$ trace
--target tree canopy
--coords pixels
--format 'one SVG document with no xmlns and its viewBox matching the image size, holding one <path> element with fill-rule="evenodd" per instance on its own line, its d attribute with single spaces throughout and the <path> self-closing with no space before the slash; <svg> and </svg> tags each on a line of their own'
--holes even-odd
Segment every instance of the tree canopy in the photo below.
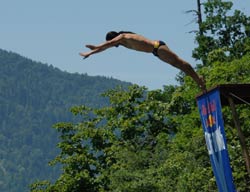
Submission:
<svg viewBox="0 0 250 192">
<path fill-rule="evenodd" d="M 58 122 L 68 120 L 73 120 L 73 115 L 69 112 L 69 108 L 75 105 L 85 104 L 94 107 L 98 107 L 108 105 L 107 99 L 100 97 L 101 93 L 118 85 L 128 86 L 130 84 L 110 78 L 100 77 L 91 77 L 86 74 L 82 75 L 78 74 L 71 74 L 50 66 L 37 62 L 31 60 L 14 53 L 5 51 L 0 49 L 0 192 L 14 192 L 27 191 L 29 184 L 37 180 L 45 179 L 54 180 L 59 176 L 60 170 L 58 166 L 52 168 L 48 166 L 48 162 L 56 156 L 59 152 L 56 146 L 59 134 L 56 130 L 52 129 L 52 125 Z"/>
<path fill-rule="evenodd" d="M 33 184 L 32 191 L 76 191 L 196 191 L 216 191 L 216 185 L 207 152 L 198 112 L 194 98 L 199 91 L 192 79 L 186 76 L 184 85 L 179 87 L 165 86 L 164 90 L 158 90 L 148 91 L 145 87 L 133 86 L 126 90 L 118 88 L 104 94 L 110 101 L 110 106 L 94 109 L 83 106 L 75 106 L 71 111 L 82 119 L 77 123 L 68 122 L 55 124 L 55 128 L 62 134 L 58 146 L 62 152 L 50 163 L 54 164 L 59 163 L 63 165 L 63 172 L 55 183 L 43 182 Z M 240 83 L 249 82 L 250 55 L 246 54 L 242 59 L 236 59 L 230 62 L 216 62 L 210 67 L 204 67 L 201 71 L 207 78 L 207 83 L 211 86 L 218 83 Z M 235 182 L 237 189 L 245 191 L 249 190 L 249 182 L 236 130 L 232 121 L 231 114 L 229 108 L 224 108 L 223 111 L 230 158 Z M 249 117 L 249 107 L 241 106 L 239 112 L 244 133 L 247 139 L 248 147 L 250 143 Z"/>
<path fill-rule="evenodd" d="M 62 165 L 63 172 L 55 182 L 45 181 L 34 183 L 31 187 L 32 192 L 45 191 L 50 192 L 55 191 L 68 192 L 91 191 L 127 191 L 131 192 L 140 191 L 218 191 L 212 171 L 196 104 L 195 97 L 200 91 L 190 77 L 184 76 L 181 86 L 165 86 L 163 90 L 156 90 L 150 91 L 146 88 L 134 85 L 128 89 L 117 88 L 109 91 L 103 95 L 109 99 L 110 105 L 96 109 L 85 106 L 77 106 L 72 109 L 72 113 L 80 117 L 80 121 L 74 123 L 70 122 L 59 123 L 54 126 L 61 135 L 58 146 L 62 152 L 51 162 L 53 166 L 58 163 Z M 229 12 L 233 5 L 231 1 L 211 0 L 202 4 L 205 18 L 199 27 L 200 33 L 195 34 L 198 46 L 194 51 L 194 58 L 202 60 L 203 64 L 198 69 L 198 73 L 204 76 L 208 87 L 219 84 L 232 83 L 246 83 L 250 82 L 249 18 L 236 9 L 231 16 Z M 250 191 L 250 180 L 246 170 L 236 130 L 232 120 L 230 109 L 225 107 L 223 111 L 227 141 L 235 185 L 238 191 Z M 238 107 L 242 128 L 247 140 L 247 145 L 250 146 L 250 131 L 249 106 L 242 105 Z"/>
<path fill-rule="evenodd" d="M 203 2 L 203 14 L 196 12 L 202 15 L 198 21 L 199 23 L 199 30 L 197 30 L 195 39 L 197 40 L 198 47 L 193 50 L 193 58 L 203 61 L 203 65 L 207 65 L 212 62 L 208 59 L 210 54 L 216 54 L 220 53 L 218 61 L 230 61 L 236 58 L 240 58 L 244 55 L 250 51 L 250 17 L 246 16 L 242 11 L 238 10 L 231 11 L 233 6 L 232 1 L 212 0 Z M 220 50 L 219 52 L 216 50 Z"/>
</svg>

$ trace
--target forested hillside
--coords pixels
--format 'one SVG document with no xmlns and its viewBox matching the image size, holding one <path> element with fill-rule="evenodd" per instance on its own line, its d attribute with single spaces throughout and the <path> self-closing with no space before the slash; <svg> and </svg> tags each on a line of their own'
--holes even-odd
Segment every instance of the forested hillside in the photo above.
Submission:
<svg viewBox="0 0 250 192">
<path fill-rule="evenodd" d="M 147 88 L 134 85 L 125 90 L 119 88 L 109 91 L 104 95 L 110 100 L 110 105 L 96 109 L 85 106 L 75 107 L 72 113 L 80 118 L 79 122 L 66 121 L 58 123 L 55 127 L 61 135 L 58 145 L 61 151 L 51 165 L 58 163 L 62 165 L 62 173 L 54 183 L 48 179 L 34 183 L 31 188 L 31 192 L 105 192 L 109 191 L 132 192 L 211 192 L 219 191 L 213 174 L 195 98 L 201 91 L 191 78 L 182 73 L 179 78 L 180 86 L 165 86 L 163 90 L 153 90 L 149 92 Z M 197 46 L 193 51 L 193 56 L 199 63 L 197 67 L 197 73 L 205 77 L 207 88 L 220 84 L 229 84 L 250 83 L 250 18 L 238 10 L 232 11 L 233 1 L 210 0 L 198 3 L 199 11 L 190 11 L 197 13 L 199 28 L 195 32 L 195 39 Z M 230 158 L 234 182 L 237 191 L 250 192 L 250 175 L 247 170 L 236 128 L 232 118 L 232 111 L 227 107 L 223 107 L 223 113 L 228 151 Z M 250 154 L 250 106 L 245 104 L 237 106 L 241 128 L 246 139 L 247 153 Z M 225 191 L 235 191 L 233 188 Z"/>
<path fill-rule="evenodd" d="M 106 191 L 151 192 L 214 192 L 218 191 L 210 162 L 195 98 L 199 91 L 196 84 L 189 77 L 185 77 L 183 85 L 179 87 L 165 86 L 164 90 L 158 90 L 148 91 L 145 87 L 133 86 L 127 90 L 117 89 L 109 91 L 106 95 L 110 100 L 111 106 L 97 109 L 80 106 L 74 108 L 73 113 L 82 119 L 77 122 L 64 122 L 56 124 L 56 128 L 61 134 L 60 141 L 58 145 L 62 152 L 54 159 L 53 164 L 60 163 L 63 167 L 63 172 L 54 183 L 48 179 L 33 184 L 31 192 L 102 192 Z M 231 83 L 250 83 L 250 54 L 246 54 L 242 59 L 237 59 L 230 62 L 217 62 L 203 68 L 200 72 L 206 76 L 208 86 L 212 87 L 218 84 Z M 230 109 L 226 107 L 223 110 L 227 143 L 234 180 L 237 190 L 246 192 L 250 191 L 250 180 L 245 165 L 237 132 L 233 122 Z M 238 105 L 237 109 L 239 114 L 248 149 L 250 145 L 250 132 L 249 128 L 250 122 L 250 105 Z M 93 114 L 91 119 L 87 114 Z"/>
<path fill-rule="evenodd" d="M 99 96 L 104 92 L 119 85 L 127 86 L 129 84 L 111 78 L 97 77 L 91 77 L 87 75 L 73 74 L 63 72 L 56 68 L 40 63 L 31 60 L 14 53 L 0 50 L 0 192 L 14 192 L 27 191 L 28 185 L 36 180 L 45 179 L 49 178 L 53 180 L 58 176 L 59 172 L 58 166 L 52 169 L 48 169 L 48 162 L 55 157 L 59 150 L 55 149 L 58 141 L 58 134 L 51 126 L 60 121 L 73 120 L 69 109 L 73 106 L 82 104 L 94 107 L 100 107 L 107 104 L 107 100 Z"/>
</svg>

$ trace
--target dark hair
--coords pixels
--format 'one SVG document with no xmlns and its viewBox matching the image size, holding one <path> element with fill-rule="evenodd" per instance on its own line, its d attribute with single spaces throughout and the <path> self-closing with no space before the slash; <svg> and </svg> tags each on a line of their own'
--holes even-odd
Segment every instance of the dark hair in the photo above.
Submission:
<svg viewBox="0 0 250 192">
<path fill-rule="evenodd" d="M 106 41 L 107 41 L 111 40 L 119 35 L 120 34 L 114 31 L 111 31 L 107 33 L 106 36 Z"/>
<path fill-rule="evenodd" d="M 134 34 L 133 32 L 127 31 L 121 31 L 119 32 L 111 31 L 107 33 L 106 36 L 106 41 L 112 40 L 114 38 L 121 34 L 127 33 Z"/>
</svg>

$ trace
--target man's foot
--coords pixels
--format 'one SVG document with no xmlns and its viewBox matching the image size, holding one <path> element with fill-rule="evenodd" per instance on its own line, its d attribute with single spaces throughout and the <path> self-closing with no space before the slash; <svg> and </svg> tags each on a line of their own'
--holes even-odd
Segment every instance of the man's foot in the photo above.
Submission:
<svg viewBox="0 0 250 192">
<path fill-rule="evenodd" d="M 207 92 L 205 78 L 203 76 L 199 76 L 199 86 L 202 90 L 204 94 L 205 93 Z"/>
</svg>

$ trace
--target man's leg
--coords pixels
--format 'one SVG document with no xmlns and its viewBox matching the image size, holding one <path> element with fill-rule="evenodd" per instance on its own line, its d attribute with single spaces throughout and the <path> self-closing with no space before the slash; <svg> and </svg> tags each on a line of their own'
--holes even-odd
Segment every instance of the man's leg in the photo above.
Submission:
<svg viewBox="0 0 250 192">
<path fill-rule="evenodd" d="M 189 63 L 183 60 L 179 57 L 166 46 L 160 46 L 158 50 L 159 59 L 160 59 L 165 62 L 181 70 L 187 74 L 188 75 L 192 77 L 194 81 L 198 84 L 200 88 L 205 89 L 205 84 L 203 78 L 200 78 Z"/>
</svg>

